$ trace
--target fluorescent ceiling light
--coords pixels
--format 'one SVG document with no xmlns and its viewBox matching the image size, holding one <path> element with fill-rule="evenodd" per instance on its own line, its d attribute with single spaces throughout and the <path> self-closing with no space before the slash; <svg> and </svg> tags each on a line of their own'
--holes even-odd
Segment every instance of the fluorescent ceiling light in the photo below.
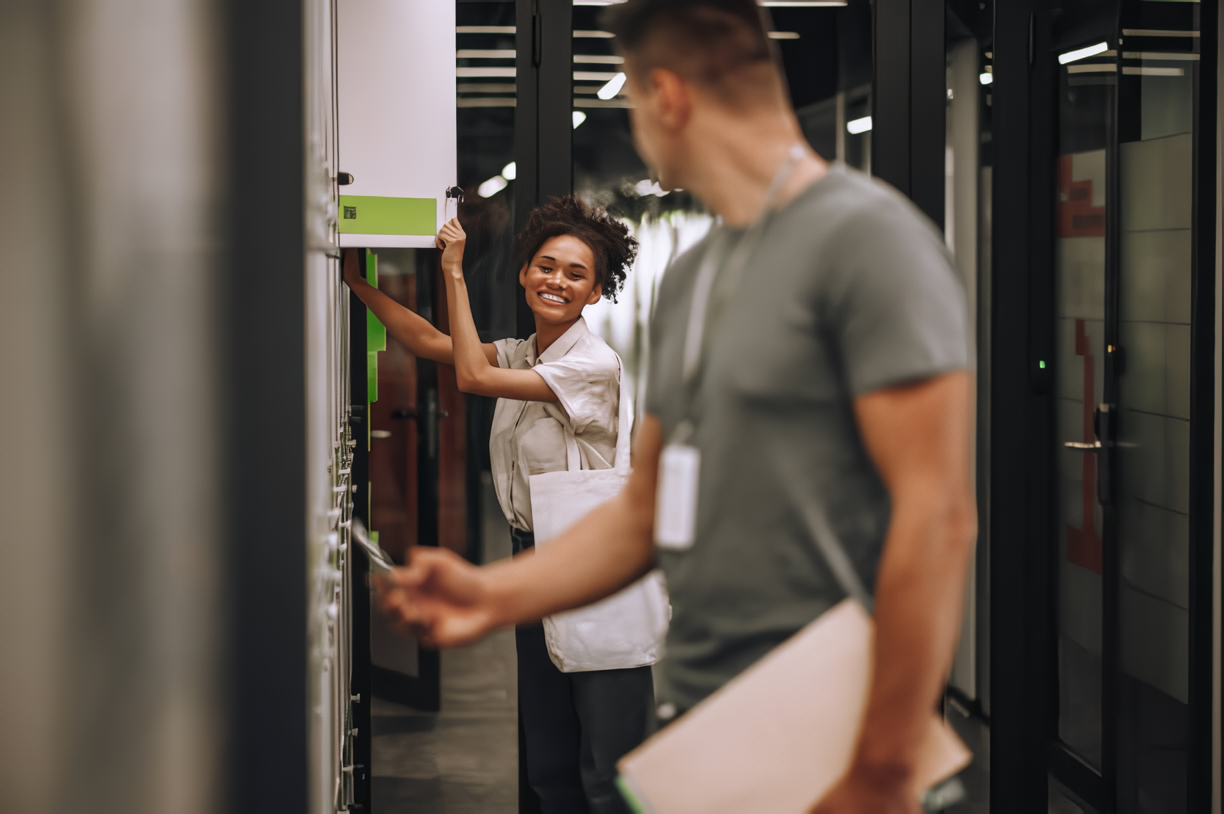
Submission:
<svg viewBox="0 0 1224 814">
<path fill-rule="evenodd" d="M 872 130 L 872 117 L 868 116 L 846 122 L 847 131 L 855 135 L 864 133 Z"/>
<path fill-rule="evenodd" d="M 582 111 L 573 111 L 572 117 L 573 123 L 573 128 L 575 129 L 581 125 L 587 118 L 587 114 Z"/>
<path fill-rule="evenodd" d="M 1127 66 L 1122 69 L 1123 75 L 1162 76 L 1184 76 L 1185 72 L 1183 68 L 1168 67 L 1131 67 Z"/>
<path fill-rule="evenodd" d="M 458 49 L 455 56 L 460 59 L 514 59 L 516 56 L 516 51 L 512 49 Z"/>
<path fill-rule="evenodd" d="M 503 176 L 499 175 L 491 178 L 482 183 L 478 188 L 479 195 L 484 198 L 489 198 L 506 188 L 508 182 Z"/>
<path fill-rule="evenodd" d="M 800 39 L 800 35 L 796 32 L 782 31 L 774 31 L 768 33 L 768 38 L 776 40 L 796 40 Z"/>
<path fill-rule="evenodd" d="M 516 176 L 516 162 L 511 162 L 503 168 L 502 175 L 506 180 L 511 181 L 515 180 Z"/>
<path fill-rule="evenodd" d="M 456 26 L 456 33 L 463 34 L 516 34 L 516 26 Z"/>
<path fill-rule="evenodd" d="M 513 67 L 458 67 L 456 70 L 456 76 L 460 78 L 512 78 L 516 76 L 516 69 Z"/>
<path fill-rule="evenodd" d="M 985 73 L 981 73 L 979 78 L 982 85 L 988 85 L 992 84 L 993 80 L 993 74 L 987 72 Z"/>
<path fill-rule="evenodd" d="M 598 30 L 573 30 L 573 38 L 588 38 L 611 39 L 615 36 L 610 32 Z"/>
<path fill-rule="evenodd" d="M 588 55 L 576 55 L 572 56 L 575 63 L 587 63 L 617 65 L 624 63 L 624 58 L 620 56 Z"/>
<path fill-rule="evenodd" d="M 1109 50 L 1109 45 L 1105 42 L 1101 42 L 1090 46 L 1061 54 L 1058 59 L 1061 64 L 1067 64 L 1082 59 L 1097 55 Z"/>
<path fill-rule="evenodd" d="M 574 71 L 574 79 L 578 81 L 596 81 L 605 82 L 616 78 L 617 74 L 613 72 L 602 71 Z"/>
<path fill-rule="evenodd" d="M 626 81 L 626 74 L 622 72 L 617 74 L 602 87 L 597 92 L 598 98 L 605 100 L 611 99 L 618 95 Z"/>
</svg>

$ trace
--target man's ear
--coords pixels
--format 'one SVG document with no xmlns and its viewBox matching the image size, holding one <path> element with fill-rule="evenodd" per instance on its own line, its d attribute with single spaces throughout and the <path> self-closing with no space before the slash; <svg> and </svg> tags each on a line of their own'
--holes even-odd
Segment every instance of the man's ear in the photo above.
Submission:
<svg viewBox="0 0 1224 814">
<path fill-rule="evenodd" d="M 649 82 L 653 104 L 659 121 L 672 130 L 681 129 L 688 121 L 692 113 L 692 90 L 688 83 L 675 72 L 662 68 L 655 68 L 650 71 Z"/>
</svg>

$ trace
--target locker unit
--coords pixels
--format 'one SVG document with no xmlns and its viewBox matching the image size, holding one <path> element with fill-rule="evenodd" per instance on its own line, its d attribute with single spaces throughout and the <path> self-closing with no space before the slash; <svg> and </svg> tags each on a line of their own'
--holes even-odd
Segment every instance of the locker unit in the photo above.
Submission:
<svg viewBox="0 0 1224 814">
<path fill-rule="evenodd" d="M 304 8 L 304 141 L 307 448 L 308 614 L 310 812 L 370 811 L 370 598 L 365 557 L 351 544 L 353 518 L 369 521 L 368 453 L 370 440 L 368 404 L 376 398 L 377 352 L 385 346 L 385 330 L 343 286 L 340 271 L 340 247 L 430 247 L 445 214 L 445 195 L 455 175 L 454 5 L 421 5 L 372 0 L 308 0 Z M 362 250 L 362 270 L 376 285 L 376 257 Z"/>
</svg>

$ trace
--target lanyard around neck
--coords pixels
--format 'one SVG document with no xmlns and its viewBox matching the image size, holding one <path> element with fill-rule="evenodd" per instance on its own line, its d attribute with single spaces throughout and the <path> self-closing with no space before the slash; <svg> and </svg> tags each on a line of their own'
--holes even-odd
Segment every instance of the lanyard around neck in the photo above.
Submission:
<svg viewBox="0 0 1224 814">
<path fill-rule="evenodd" d="M 718 245 L 728 232 L 716 223 L 711 229 L 695 283 L 686 331 L 683 353 L 682 381 L 689 398 L 686 413 L 690 413 L 695 398 L 696 380 L 701 367 L 708 328 L 708 314 L 715 283 L 719 274 L 721 252 Z M 777 170 L 766 193 L 761 213 L 753 223 L 726 253 L 727 259 L 723 273 L 730 277 L 724 290 L 739 277 L 762 237 L 770 214 L 775 209 L 781 190 L 797 162 L 805 154 L 802 145 L 795 144 L 790 149 Z M 686 416 L 677 429 L 677 442 L 682 443 L 693 430 L 691 416 Z"/>
</svg>

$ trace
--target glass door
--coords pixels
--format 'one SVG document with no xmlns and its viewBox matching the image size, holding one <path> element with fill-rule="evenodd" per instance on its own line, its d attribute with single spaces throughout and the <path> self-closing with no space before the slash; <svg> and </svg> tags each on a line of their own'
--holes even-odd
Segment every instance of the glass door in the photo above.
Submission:
<svg viewBox="0 0 1224 814">
<path fill-rule="evenodd" d="M 1058 451 L 1055 522 L 1053 531 L 1057 707 L 1053 720 L 1052 800 L 1074 800 L 1078 808 L 1108 812 L 1196 812 L 1211 787 L 1191 769 L 1196 755 L 1210 745 L 1196 735 L 1194 678 L 1212 665 L 1191 647 L 1193 622 L 1210 620 L 1210 597 L 1193 598 L 1196 530 L 1192 482 L 1213 476 L 1194 467 L 1192 316 L 1195 285 L 1196 109 L 1201 40 L 1198 4 L 1123 0 L 1110 10 L 1106 34 L 1059 46 L 1054 263 L 1055 279 L 1055 428 Z M 1080 30 L 1103 30 L 1087 19 Z"/>
</svg>

